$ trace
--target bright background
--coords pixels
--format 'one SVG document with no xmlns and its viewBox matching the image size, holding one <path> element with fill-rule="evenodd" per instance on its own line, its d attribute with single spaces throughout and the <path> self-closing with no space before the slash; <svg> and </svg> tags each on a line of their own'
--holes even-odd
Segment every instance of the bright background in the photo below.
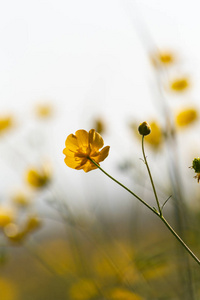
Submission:
<svg viewBox="0 0 200 300">
<path fill-rule="evenodd" d="M 54 156 L 55 166 L 59 166 L 55 175 L 63 179 L 64 187 L 67 181 L 70 187 L 77 190 L 78 179 L 85 187 L 85 181 L 92 180 L 96 181 L 103 176 L 88 173 L 86 178 L 82 172 L 77 172 L 66 167 L 63 162 L 62 150 L 67 135 L 81 128 L 89 130 L 92 126 L 93 117 L 103 116 L 108 125 L 107 133 L 104 137 L 106 145 L 111 145 L 110 157 L 103 163 L 105 168 L 112 171 L 114 163 L 118 160 L 132 153 L 133 144 L 130 140 L 130 133 L 127 126 L 130 121 L 136 118 L 140 122 L 157 114 L 157 108 L 152 91 L 152 70 L 149 60 L 149 54 L 157 48 L 173 50 L 178 56 L 181 63 L 181 73 L 191 77 L 192 85 L 192 92 L 182 97 L 181 102 L 190 100 L 199 104 L 200 68 L 200 47 L 199 32 L 200 28 L 199 7 L 199 2 L 194 0 L 190 1 L 172 0 L 165 2 L 157 0 L 148 0 L 134 1 L 104 0 L 100 1 L 94 0 L 52 1 L 48 0 L 20 1 L 9 0 L 1 3 L 0 8 L 0 35 L 1 39 L 0 56 L 1 81 L 0 98 L 0 110 L 3 114 L 8 111 L 18 115 L 19 122 L 23 127 L 22 134 L 19 139 L 13 140 L 13 145 L 29 156 L 29 161 L 34 162 L 35 158 L 28 151 L 25 144 L 32 145 L 38 150 L 43 142 L 39 126 L 35 128 L 32 112 L 35 104 L 44 101 L 51 102 L 55 109 L 54 119 L 45 125 L 45 136 L 50 141 L 43 154 Z M 8 176 L 2 173 L 1 184 L 10 186 L 11 177 L 17 186 L 19 180 L 14 173 Z M 114 184 L 111 193 L 119 194 L 119 190 Z M 137 153 L 137 158 L 141 157 L 141 148 Z"/>
</svg>

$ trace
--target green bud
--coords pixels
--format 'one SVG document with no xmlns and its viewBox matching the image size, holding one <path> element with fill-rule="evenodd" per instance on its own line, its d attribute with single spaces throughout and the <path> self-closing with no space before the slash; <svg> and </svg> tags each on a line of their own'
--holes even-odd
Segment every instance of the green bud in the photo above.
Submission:
<svg viewBox="0 0 200 300">
<path fill-rule="evenodd" d="M 150 125 L 146 122 L 144 122 L 140 124 L 138 128 L 139 133 L 144 136 L 149 135 L 151 133 L 151 129 Z"/>
<path fill-rule="evenodd" d="M 193 170 L 194 168 L 195 173 L 200 173 L 200 158 L 198 157 L 199 158 L 194 158 L 192 165 Z"/>
</svg>

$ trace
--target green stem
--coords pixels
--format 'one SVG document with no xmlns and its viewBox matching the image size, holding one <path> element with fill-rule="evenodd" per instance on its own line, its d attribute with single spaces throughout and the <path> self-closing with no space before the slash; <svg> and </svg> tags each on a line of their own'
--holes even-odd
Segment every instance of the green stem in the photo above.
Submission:
<svg viewBox="0 0 200 300">
<path fill-rule="evenodd" d="M 145 164 L 147 168 L 147 169 L 150 179 L 153 190 L 157 204 L 160 215 L 161 218 L 162 216 L 162 212 L 158 198 L 157 194 L 153 180 L 150 169 L 148 165 L 148 164 L 145 153 L 144 148 L 144 134 L 142 137 L 142 151 L 144 159 Z"/>
<path fill-rule="evenodd" d="M 114 178 L 101 168 L 94 160 L 89 157 L 87 158 L 95 165 L 106 175 L 115 182 L 126 190 L 136 198 L 142 203 L 155 214 L 156 214 L 170 231 L 174 236 L 180 243 L 190 255 L 200 266 L 200 261 L 197 257 L 185 243 L 165 219 L 162 214 L 153 208 L 147 203 L 138 196 L 124 185 L 120 182 Z"/>
<path fill-rule="evenodd" d="M 175 231 L 170 225 L 167 221 L 163 216 L 160 216 L 160 218 L 162 221 L 171 232 L 174 236 L 182 245 L 186 250 L 194 259 L 200 266 L 200 261 L 197 257 L 186 244 Z"/>
<path fill-rule="evenodd" d="M 157 215 L 159 215 L 159 213 L 155 210 L 147 203 L 133 192 L 120 182 L 114 178 L 101 168 L 94 160 L 89 157 L 87 158 L 94 164 L 106 175 L 115 182 L 119 185 L 121 186 L 136 198 L 152 211 L 154 213 Z"/>
</svg>

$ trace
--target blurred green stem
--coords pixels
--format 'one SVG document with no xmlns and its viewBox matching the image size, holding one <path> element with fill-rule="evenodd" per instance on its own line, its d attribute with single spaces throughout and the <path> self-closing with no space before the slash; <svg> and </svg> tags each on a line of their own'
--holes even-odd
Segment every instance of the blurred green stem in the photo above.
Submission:
<svg viewBox="0 0 200 300">
<path fill-rule="evenodd" d="M 132 191 L 120 182 L 114 178 L 101 168 L 94 160 L 89 157 L 88 158 L 89 160 L 106 175 L 115 182 L 126 190 L 141 202 L 149 209 L 161 219 L 161 220 L 174 236 L 180 243 L 195 261 L 200 265 L 200 261 L 197 257 L 185 243 L 181 238 L 171 226 L 164 217 L 163 218 L 162 212 L 158 211 L 152 207 L 145 201 L 142 199 Z M 152 176 L 151 178 L 152 182 L 153 182 Z M 153 185 L 154 187 L 154 184 Z M 155 187 L 154 188 L 155 190 Z M 159 206 L 160 208 L 160 205 Z M 161 208 L 160 209 L 161 211 Z"/>
<path fill-rule="evenodd" d="M 151 173 L 150 169 L 148 165 L 144 149 L 144 134 L 142 137 L 142 149 L 144 160 L 145 165 L 146 165 L 149 176 L 153 190 L 155 197 L 158 208 L 160 215 L 161 218 L 162 216 L 162 212 L 158 198 L 155 187 Z"/>
</svg>

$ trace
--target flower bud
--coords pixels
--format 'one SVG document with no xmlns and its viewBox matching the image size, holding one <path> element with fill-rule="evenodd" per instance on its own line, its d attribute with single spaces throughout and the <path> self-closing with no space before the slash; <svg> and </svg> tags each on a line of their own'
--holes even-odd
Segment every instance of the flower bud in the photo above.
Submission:
<svg viewBox="0 0 200 300">
<path fill-rule="evenodd" d="M 149 135 L 151 133 L 151 129 L 150 125 L 146 122 L 144 122 L 140 124 L 138 128 L 139 133 L 144 136 Z"/>
<path fill-rule="evenodd" d="M 195 173 L 200 173 L 200 158 L 198 157 L 199 158 L 194 158 L 192 165 L 193 170 L 194 168 Z"/>
</svg>

